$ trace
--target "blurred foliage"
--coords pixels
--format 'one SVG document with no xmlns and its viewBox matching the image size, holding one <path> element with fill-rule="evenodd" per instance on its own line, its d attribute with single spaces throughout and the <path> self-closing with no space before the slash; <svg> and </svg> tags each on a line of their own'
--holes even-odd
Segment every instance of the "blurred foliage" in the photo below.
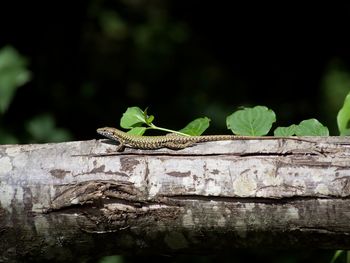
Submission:
<svg viewBox="0 0 350 263">
<path fill-rule="evenodd" d="M 30 72 L 26 69 L 27 64 L 27 60 L 16 51 L 12 46 L 6 46 L 0 49 L 0 114 L 5 112 L 7 109 L 18 87 L 22 86 L 24 84 L 29 81 L 30 77 Z"/>
<path fill-rule="evenodd" d="M 113 256 L 107 256 L 102 258 L 97 262 L 100 263 L 122 263 L 126 262 L 124 261 L 122 256 L 118 256 L 117 255 Z"/>
<path fill-rule="evenodd" d="M 322 111 L 326 113 L 327 119 L 332 133 L 338 136 L 338 132 L 336 119 L 337 113 L 341 108 L 343 104 L 344 100 L 346 96 L 350 91 L 350 72 L 341 60 L 339 59 L 334 59 L 330 62 L 323 78 L 322 85 L 323 98 L 322 105 Z"/>
<path fill-rule="evenodd" d="M 350 263 L 350 251 L 342 250 L 336 250 L 334 254 L 332 259 L 331 259 L 330 263 L 341 263 L 343 262 Z"/>
<path fill-rule="evenodd" d="M 16 144 L 20 141 L 16 138 L 17 137 L 7 131 L 1 128 L 0 129 L 0 144 Z"/>
<path fill-rule="evenodd" d="M 31 74 L 27 67 L 27 59 L 19 54 L 17 50 L 10 46 L 7 46 L 0 49 L 0 124 L 2 117 L 7 110 L 14 97 L 17 88 L 23 85 L 29 81 Z M 68 140 L 72 138 L 71 134 L 67 130 L 55 128 L 54 116 L 42 114 L 32 118 L 27 122 L 26 129 L 28 133 L 26 142 L 56 142 Z M 19 143 L 19 138 L 12 134 L 4 127 L 0 126 L 0 144 L 4 144 Z M 13 121 L 13 125 L 17 126 L 20 124 Z"/>
<path fill-rule="evenodd" d="M 68 141 L 72 136 L 68 131 L 64 129 L 56 128 L 55 122 L 53 116 L 49 114 L 43 114 L 35 117 L 28 121 L 26 128 L 31 138 L 30 142 L 42 143 L 49 142 L 55 142 Z"/>
<path fill-rule="evenodd" d="M 0 144 L 18 143 L 18 140 L 15 135 L 11 134 L 6 128 L 1 125 L 1 118 L 8 108 L 16 92 L 17 88 L 29 81 L 31 73 L 26 68 L 27 64 L 27 60 L 16 51 L 12 46 L 6 46 L 0 49 Z"/>
<path fill-rule="evenodd" d="M 98 21 L 101 28 L 105 37 L 117 40 L 122 40 L 126 38 L 128 34 L 128 27 L 125 21 L 120 17 L 118 13 L 112 10 L 104 10 L 98 14 Z"/>
</svg>

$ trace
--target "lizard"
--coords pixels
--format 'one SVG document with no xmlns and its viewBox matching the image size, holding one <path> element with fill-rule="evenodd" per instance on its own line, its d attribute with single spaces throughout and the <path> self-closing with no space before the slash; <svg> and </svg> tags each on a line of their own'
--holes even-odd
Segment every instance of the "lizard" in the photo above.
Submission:
<svg viewBox="0 0 350 263">
<path fill-rule="evenodd" d="M 149 150 L 154 149 L 167 148 L 175 150 L 183 149 L 192 145 L 196 143 L 212 141 L 235 140 L 260 140 L 283 139 L 292 139 L 300 141 L 304 141 L 311 142 L 298 138 L 287 137 L 265 136 L 249 136 L 227 135 L 212 135 L 190 136 L 180 135 L 172 133 L 162 136 L 145 136 L 129 134 L 120 130 L 116 128 L 108 127 L 98 128 L 97 133 L 109 139 L 120 142 L 117 151 L 123 151 L 126 146 L 133 148 L 142 149 L 147 149 Z"/>
</svg>

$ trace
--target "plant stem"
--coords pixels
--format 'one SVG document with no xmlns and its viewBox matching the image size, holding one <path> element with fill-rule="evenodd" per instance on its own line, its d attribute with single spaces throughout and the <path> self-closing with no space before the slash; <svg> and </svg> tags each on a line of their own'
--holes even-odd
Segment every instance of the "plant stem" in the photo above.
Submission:
<svg viewBox="0 0 350 263">
<path fill-rule="evenodd" d="M 177 134 L 183 136 L 190 136 L 190 135 L 180 132 L 164 128 L 160 127 L 157 126 L 151 123 L 150 125 L 149 123 L 150 128 L 159 130 L 163 131 Z"/>
</svg>

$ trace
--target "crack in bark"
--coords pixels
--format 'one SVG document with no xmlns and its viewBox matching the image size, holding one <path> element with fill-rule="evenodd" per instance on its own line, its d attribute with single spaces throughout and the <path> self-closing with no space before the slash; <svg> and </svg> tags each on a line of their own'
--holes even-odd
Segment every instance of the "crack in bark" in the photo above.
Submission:
<svg viewBox="0 0 350 263">
<path fill-rule="evenodd" d="M 321 196 L 315 197 L 317 196 L 295 196 L 275 198 L 257 197 L 233 197 L 213 196 L 191 195 L 164 195 L 164 197 L 181 201 L 200 201 L 209 202 L 214 201 L 218 202 L 239 203 L 253 203 L 274 204 L 272 205 L 279 204 L 284 204 L 288 203 L 301 202 L 315 200 L 315 201 L 320 200 L 350 200 L 350 196 L 344 197 L 332 197 L 326 196 L 328 197 Z"/>
<path fill-rule="evenodd" d="M 95 200 L 105 197 L 105 191 L 113 191 L 119 194 L 117 196 L 123 197 L 128 196 L 132 197 L 132 196 L 136 199 L 140 198 L 142 194 L 139 190 L 134 187 L 132 183 L 109 180 L 105 181 L 101 180 L 99 181 L 89 181 L 77 184 L 60 185 L 57 188 L 58 193 L 52 201 L 50 206 L 48 210 L 55 210 L 59 209 L 63 207 L 69 207 L 73 205 L 81 204 L 90 203 Z M 61 187 L 64 190 L 60 191 Z"/>
<path fill-rule="evenodd" d="M 179 206 L 175 204 L 167 202 L 166 198 L 158 197 L 152 200 L 149 200 L 147 195 L 142 191 L 135 187 L 134 187 L 132 183 L 128 183 L 108 180 L 110 181 L 90 181 L 78 184 L 70 185 L 64 185 L 59 187 L 69 187 L 58 194 L 56 196 L 53 200 L 49 208 L 45 212 L 57 211 L 59 210 L 68 209 L 83 210 L 87 208 L 100 208 L 106 205 L 116 204 L 127 205 L 139 208 L 156 205 Z"/>
<path fill-rule="evenodd" d="M 324 155 L 332 152 L 324 152 L 320 150 L 311 149 L 307 150 L 297 150 L 299 149 L 284 151 L 286 152 L 275 152 L 277 151 L 265 152 L 231 153 L 182 153 L 178 151 L 174 150 L 174 153 L 168 152 L 164 152 L 160 149 L 161 150 L 145 150 L 133 149 L 129 149 L 122 152 L 103 153 L 91 154 L 84 154 L 72 155 L 72 157 L 100 157 L 121 156 L 125 157 L 130 156 L 158 156 L 175 157 L 179 156 L 180 157 L 192 157 L 209 156 L 207 157 L 214 156 L 234 156 L 247 157 L 254 156 L 252 157 L 259 156 L 303 156 L 307 155 L 312 156 L 317 156 Z"/>
<path fill-rule="evenodd" d="M 143 152 L 126 152 L 107 154 L 82 155 L 75 155 L 78 156 L 89 156 L 96 157 L 119 156 L 154 156 L 177 157 L 198 157 L 205 156 L 209 157 L 214 156 L 236 156 L 240 157 L 261 156 L 296 156 L 301 155 L 303 156 L 307 154 L 317 156 L 318 154 L 311 152 L 297 152 L 299 153 L 291 152 L 265 152 L 243 153 L 174 153 L 174 154 L 167 152 L 160 152 L 152 151 L 145 153 L 147 152 L 141 151 Z"/>
<path fill-rule="evenodd" d="M 294 230 L 299 230 L 303 232 L 316 232 L 326 234 L 337 234 L 350 235 L 350 232 L 339 231 L 335 230 L 331 230 L 327 228 L 323 227 L 299 227 L 296 229 Z"/>
</svg>

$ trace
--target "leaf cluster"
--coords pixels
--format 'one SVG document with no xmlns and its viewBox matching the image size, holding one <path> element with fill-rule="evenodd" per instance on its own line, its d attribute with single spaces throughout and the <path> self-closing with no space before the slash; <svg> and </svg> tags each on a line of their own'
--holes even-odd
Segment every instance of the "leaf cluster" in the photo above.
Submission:
<svg viewBox="0 0 350 263">
<path fill-rule="evenodd" d="M 227 116 L 226 121 L 227 128 L 232 131 L 233 134 L 243 136 L 263 136 L 268 134 L 276 120 L 276 115 L 273 110 L 270 109 L 265 106 L 257 106 L 250 108 L 243 108 L 238 110 Z M 183 128 L 177 131 L 157 126 L 153 123 L 155 119 L 154 115 L 148 115 L 147 109 L 143 110 L 136 106 L 127 108 L 120 121 L 120 126 L 125 129 L 129 129 L 128 133 L 139 135 L 143 135 L 147 130 L 152 129 L 173 133 L 185 136 L 197 136 L 202 134 L 210 125 L 210 119 L 206 117 L 197 118 L 189 123 Z M 310 119 L 301 121 L 299 124 L 293 124 L 287 127 L 277 127 L 274 131 L 274 136 L 329 136 L 329 129 L 316 119 L 312 118 Z M 346 135 L 349 130 L 347 124 L 350 119 L 350 95 L 348 95 L 344 103 L 343 108 L 339 111 L 338 118 L 338 124 L 341 135 Z"/>
</svg>

